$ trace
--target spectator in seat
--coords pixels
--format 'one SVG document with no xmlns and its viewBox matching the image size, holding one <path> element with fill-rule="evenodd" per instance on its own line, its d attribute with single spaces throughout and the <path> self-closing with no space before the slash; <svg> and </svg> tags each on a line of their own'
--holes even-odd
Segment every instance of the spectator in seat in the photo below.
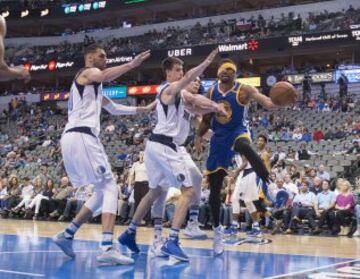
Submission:
<svg viewBox="0 0 360 279">
<path fill-rule="evenodd" d="M 164 213 L 164 222 L 165 222 L 164 226 L 170 226 L 170 225 L 172 222 L 174 216 L 176 204 L 181 195 L 181 193 L 179 189 L 172 187 L 170 187 L 168 191 L 166 199 L 166 203 Z"/>
<path fill-rule="evenodd" d="M 211 219 L 210 213 L 211 214 L 210 206 L 209 203 L 208 205 L 210 192 L 208 183 L 207 178 L 207 176 L 205 176 L 202 181 L 201 194 L 199 210 L 199 221 L 202 226 L 206 225 L 206 224 L 210 223 Z"/>
<path fill-rule="evenodd" d="M 324 139 L 327 140 L 333 140 L 335 137 L 335 135 L 331 128 L 325 128 L 325 132 Z"/>
<path fill-rule="evenodd" d="M 304 129 L 301 141 L 303 141 L 307 143 L 311 142 L 312 138 L 312 136 L 310 132 L 309 132 L 307 128 L 304 128 Z"/>
<path fill-rule="evenodd" d="M 293 201 L 293 206 L 291 212 L 291 220 L 289 225 L 289 229 L 285 232 L 291 233 L 296 230 L 298 226 L 302 219 L 306 219 L 309 221 L 309 225 L 312 230 L 313 234 L 320 232 L 315 221 L 316 212 L 318 211 L 317 204 L 317 199 L 314 193 L 309 191 L 309 183 L 306 181 L 302 181 L 300 188 L 300 194 L 296 195 Z"/>
<path fill-rule="evenodd" d="M 19 185 L 18 179 L 17 176 L 13 175 L 9 177 L 9 191 L 8 208 L 6 209 L 10 209 L 16 206 L 21 200 L 21 188 Z"/>
<path fill-rule="evenodd" d="M 312 185 L 310 185 L 310 191 L 314 193 L 316 195 L 317 195 L 323 191 L 322 186 L 322 181 L 319 177 L 315 176 L 312 180 Z"/>
<path fill-rule="evenodd" d="M 72 186 L 70 186 L 69 181 L 67 177 L 62 177 L 61 180 L 59 188 L 55 190 L 55 192 L 52 199 L 50 200 L 49 201 L 49 210 L 53 211 L 48 215 L 52 218 L 58 217 L 62 214 L 64 209 L 65 209 L 67 199 L 71 194 L 74 190 Z"/>
<path fill-rule="evenodd" d="M 318 142 L 324 139 L 324 135 L 321 129 L 319 128 L 315 130 L 313 134 L 313 140 Z"/>
<path fill-rule="evenodd" d="M 39 213 L 42 199 L 43 200 L 48 200 L 52 197 L 53 193 L 53 185 L 54 187 L 52 180 L 48 180 L 45 186 L 43 186 L 42 181 L 40 177 L 36 177 L 34 180 L 34 187 L 37 189 L 41 189 L 36 195 L 31 202 L 29 206 L 30 210 L 34 208 L 35 205 L 33 220 L 37 220 Z"/>
<path fill-rule="evenodd" d="M 326 170 L 325 172 L 325 168 L 324 164 L 320 164 L 319 167 L 318 172 L 317 170 L 317 174 L 316 176 L 320 178 L 320 179 L 324 181 L 325 180 L 330 181 L 330 175 Z"/>
<path fill-rule="evenodd" d="M 359 141 L 353 141 L 353 146 L 349 149 L 347 150 L 346 154 L 360 154 L 360 148 Z"/>
<path fill-rule="evenodd" d="M 286 174 L 284 178 L 284 182 L 283 187 L 287 192 L 288 193 L 290 198 L 293 199 L 299 192 L 298 188 L 292 180 L 290 174 Z"/>
<path fill-rule="evenodd" d="M 74 195 L 74 197 L 67 199 L 67 202 L 65 207 L 64 212 L 59 218 L 58 221 L 70 220 L 71 216 L 70 216 L 72 209 L 75 213 L 75 215 L 78 213 L 83 205 L 91 196 L 92 195 L 94 186 L 92 185 L 87 185 L 85 186 L 79 187 L 76 191 Z"/>
<path fill-rule="evenodd" d="M 332 235 L 338 235 L 342 226 L 346 226 L 351 225 L 351 228 L 347 236 L 351 236 L 356 230 L 356 221 L 354 209 L 356 204 L 355 200 L 355 196 L 351 192 L 351 186 L 350 182 L 344 179 L 339 178 L 337 181 L 337 187 L 339 190 L 340 194 L 336 197 L 335 210 L 331 218 L 333 224 L 332 231 Z"/>
<path fill-rule="evenodd" d="M 330 185 L 328 180 L 324 180 L 323 182 L 322 180 L 322 192 L 320 192 L 317 196 L 318 207 L 317 216 L 320 219 L 318 225 L 320 229 L 324 226 L 323 225 L 327 224 L 328 228 L 331 229 L 332 228 L 331 219 L 330 221 L 331 215 L 335 207 L 336 198 L 336 194 L 332 191 L 330 191 Z"/>
<path fill-rule="evenodd" d="M 27 209 L 33 197 L 34 193 L 34 186 L 30 183 L 30 179 L 27 177 L 26 176 L 23 180 L 24 182 L 21 188 L 22 188 L 21 193 L 21 200 L 19 204 L 11 210 L 11 211 L 15 213 L 19 212 L 22 207 L 25 206 L 25 209 Z"/>
<path fill-rule="evenodd" d="M 2 212 L 6 209 L 8 208 L 9 189 L 8 181 L 6 178 L 2 178 L 4 179 L 1 179 L 0 190 L 0 211 Z"/>
<path fill-rule="evenodd" d="M 277 191 L 276 189 L 275 198 L 273 203 L 273 207 L 271 210 L 271 215 L 274 220 L 275 220 L 273 228 L 271 233 L 274 234 L 280 230 L 282 227 L 282 229 L 287 231 L 290 218 L 291 211 L 289 209 L 289 204 L 288 202 L 290 198 L 290 196 L 287 190 L 284 186 L 284 181 L 281 179 L 276 179 Z"/>
<path fill-rule="evenodd" d="M 305 143 L 303 143 L 300 145 L 300 149 L 297 153 L 295 158 L 297 159 L 295 160 L 310 160 L 311 156 L 310 152 L 308 151 Z"/>
</svg>

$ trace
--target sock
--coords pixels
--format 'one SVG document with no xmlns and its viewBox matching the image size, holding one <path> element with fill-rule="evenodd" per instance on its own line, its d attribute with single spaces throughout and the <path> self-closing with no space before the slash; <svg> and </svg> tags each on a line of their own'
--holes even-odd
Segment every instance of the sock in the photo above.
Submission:
<svg viewBox="0 0 360 279">
<path fill-rule="evenodd" d="M 232 226 L 238 228 L 239 228 L 239 224 L 238 221 L 234 220 L 232 222 Z"/>
<path fill-rule="evenodd" d="M 162 218 L 154 218 L 154 234 L 155 240 L 160 240 L 162 236 Z"/>
<path fill-rule="evenodd" d="M 79 225 L 74 222 L 71 222 L 67 228 L 65 229 L 64 234 L 65 238 L 72 239 L 77 231 L 80 227 Z"/>
<path fill-rule="evenodd" d="M 270 220 L 271 222 L 270 217 L 265 217 L 265 226 L 268 227 L 269 227 L 270 222 Z"/>
<path fill-rule="evenodd" d="M 171 228 L 170 231 L 169 235 L 169 239 L 173 241 L 178 241 L 179 230 Z"/>
<path fill-rule="evenodd" d="M 252 227 L 253 228 L 259 228 L 259 223 L 257 222 L 253 222 Z"/>
<path fill-rule="evenodd" d="M 102 240 L 100 244 L 100 248 L 104 251 L 106 251 L 113 246 L 113 233 L 111 232 L 103 232 L 102 235 Z"/>
<path fill-rule="evenodd" d="M 137 229 L 137 224 L 132 221 L 129 225 L 128 229 L 127 230 L 128 233 L 135 234 Z"/>
<path fill-rule="evenodd" d="M 199 211 L 199 207 L 196 205 L 192 206 L 191 207 L 189 213 L 189 221 L 192 222 L 197 222 L 198 220 Z"/>
</svg>

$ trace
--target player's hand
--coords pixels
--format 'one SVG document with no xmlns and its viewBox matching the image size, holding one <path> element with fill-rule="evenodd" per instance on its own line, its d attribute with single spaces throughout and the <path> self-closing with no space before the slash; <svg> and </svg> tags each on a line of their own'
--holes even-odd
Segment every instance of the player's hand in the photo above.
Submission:
<svg viewBox="0 0 360 279">
<path fill-rule="evenodd" d="M 209 64 L 211 64 L 217 55 L 219 51 L 219 49 L 217 48 L 213 50 L 208 56 L 205 61 Z"/>
<path fill-rule="evenodd" d="M 145 112 L 150 112 L 154 110 L 155 110 L 157 102 L 156 100 L 154 101 L 153 102 L 146 106 L 145 107 Z"/>
<path fill-rule="evenodd" d="M 229 118 L 230 116 L 228 112 L 226 110 L 223 104 L 221 103 L 216 103 L 215 108 L 215 112 L 221 115 L 227 117 L 225 118 Z"/>
<path fill-rule="evenodd" d="M 151 54 L 149 49 L 146 51 L 139 54 L 130 62 L 129 62 L 132 68 L 134 68 L 140 66 L 145 60 L 149 58 Z"/>
<path fill-rule="evenodd" d="M 202 137 L 198 137 L 198 135 L 195 139 L 195 151 L 198 153 L 202 153 L 203 151 L 203 141 Z"/>
<path fill-rule="evenodd" d="M 11 70 L 15 75 L 16 73 L 17 79 L 26 81 L 25 82 L 25 83 L 29 82 L 31 79 L 30 72 L 28 70 L 21 66 L 17 67 L 12 67 Z"/>
</svg>

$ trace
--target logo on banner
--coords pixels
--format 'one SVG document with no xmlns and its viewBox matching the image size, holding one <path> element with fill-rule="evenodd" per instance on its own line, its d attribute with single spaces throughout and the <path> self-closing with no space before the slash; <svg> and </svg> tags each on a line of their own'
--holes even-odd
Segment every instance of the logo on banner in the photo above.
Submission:
<svg viewBox="0 0 360 279">
<path fill-rule="evenodd" d="M 180 57 L 191 56 L 192 54 L 192 48 L 184 48 L 180 49 L 168 50 L 168 56 L 171 57 Z"/>
<path fill-rule="evenodd" d="M 252 51 L 256 51 L 259 47 L 260 46 L 259 41 L 253 39 L 243 43 L 237 44 L 218 45 L 219 51 L 220 52 L 228 52 L 243 51 L 248 50 Z"/>
<path fill-rule="evenodd" d="M 106 61 L 107 64 L 122 63 L 124 63 L 129 62 L 133 60 L 133 57 L 131 56 L 118 56 L 120 57 L 108 58 Z"/>
<path fill-rule="evenodd" d="M 294 37 L 289 37 L 288 40 L 290 44 L 294 47 L 298 46 L 299 44 L 303 42 L 303 37 L 301 36 L 298 36 Z"/>
<path fill-rule="evenodd" d="M 353 31 L 352 32 L 352 38 L 353 36 L 356 40 L 360 40 L 360 30 L 355 30 Z"/>
</svg>

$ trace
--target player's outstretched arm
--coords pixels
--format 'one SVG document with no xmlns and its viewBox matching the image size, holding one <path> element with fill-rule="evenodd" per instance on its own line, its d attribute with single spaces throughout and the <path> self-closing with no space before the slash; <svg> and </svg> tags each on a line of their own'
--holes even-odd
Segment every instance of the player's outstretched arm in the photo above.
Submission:
<svg viewBox="0 0 360 279">
<path fill-rule="evenodd" d="M 15 79 L 22 79 L 28 81 L 30 80 L 30 75 L 28 71 L 25 68 L 21 67 L 9 67 L 5 62 L 5 49 L 4 40 L 6 33 L 6 25 L 5 20 L 0 14 L 0 81 L 7 81 Z"/>
<path fill-rule="evenodd" d="M 265 108 L 271 110 L 273 110 L 279 108 L 278 106 L 274 104 L 270 98 L 260 93 L 255 87 L 248 85 L 243 85 L 244 87 L 240 90 L 244 90 L 246 93 L 246 97 L 247 95 L 249 100 L 253 100 L 260 104 Z"/>
<path fill-rule="evenodd" d="M 218 53 L 218 48 L 217 48 L 211 52 L 208 56 L 201 64 L 194 68 L 193 68 L 186 73 L 181 80 L 172 83 L 166 88 L 162 94 L 161 99 L 161 101 L 165 104 L 170 104 L 174 102 L 176 94 L 177 94 L 186 87 L 189 83 L 193 81 L 203 73 L 207 67 L 211 64 Z"/>
<path fill-rule="evenodd" d="M 191 109 L 191 112 L 195 114 L 200 115 L 211 113 L 213 112 L 218 113 L 225 116 L 229 116 L 223 106 L 201 95 L 197 94 L 193 94 L 189 92 L 186 90 L 182 90 L 181 93 L 183 99 L 186 106 Z"/>
<path fill-rule="evenodd" d="M 111 67 L 101 71 L 100 69 L 96 68 L 91 68 L 84 71 L 78 78 L 78 83 L 85 85 L 90 84 L 93 82 L 98 82 L 100 83 L 106 81 L 112 81 L 133 69 L 141 65 L 144 61 L 150 57 L 150 50 L 143 52 L 136 56 L 132 61 L 125 64 L 119 66 Z"/>
<path fill-rule="evenodd" d="M 150 112 L 154 109 L 156 105 L 156 101 L 155 101 L 148 105 L 143 107 L 139 106 L 140 107 L 121 105 L 123 104 L 118 104 L 114 102 L 107 98 L 108 97 L 103 96 L 102 107 L 110 113 L 110 114 L 115 115 L 133 115 L 137 113 L 144 112 Z"/>
</svg>

